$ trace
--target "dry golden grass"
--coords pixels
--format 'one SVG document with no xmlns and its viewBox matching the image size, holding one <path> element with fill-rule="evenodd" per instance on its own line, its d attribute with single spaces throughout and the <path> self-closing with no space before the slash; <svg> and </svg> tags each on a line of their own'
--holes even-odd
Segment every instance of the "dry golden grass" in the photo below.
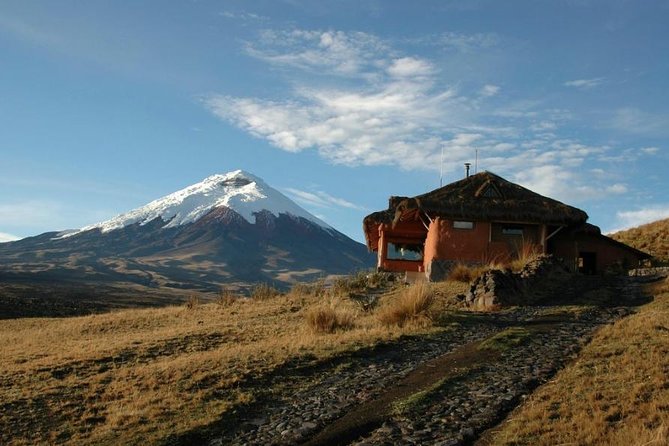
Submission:
<svg viewBox="0 0 669 446">
<path fill-rule="evenodd" d="M 505 266 L 510 269 L 514 272 L 519 272 L 529 263 L 539 258 L 541 254 L 540 248 L 536 245 L 529 243 L 523 243 L 520 247 L 515 259 L 513 259 L 507 264 Z"/>
<path fill-rule="evenodd" d="M 395 326 L 402 327 L 410 323 L 416 323 L 426 325 L 430 320 L 430 310 L 435 301 L 435 295 L 430 286 L 422 282 L 419 282 L 400 291 L 391 302 L 379 309 L 378 320 L 385 326 Z"/>
<path fill-rule="evenodd" d="M 454 281 L 459 282 L 468 283 L 475 279 L 491 268 L 487 265 L 483 266 L 466 265 L 461 263 L 457 263 L 449 272 L 447 278 L 448 281 Z"/>
<path fill-rule="evenodd" d="M 541 254 L 538 246 L 524 242 L 519 248 L 517 255 L 512 259 L 507 261 L 503 261 L 498 258 L 493 258 L 479 265 L 469 265 L 461 263 L 456 264 L 448 273 L 447 280 L 468 283 L 472 281 L 488 271 L 493 269 L 502 270 L 509 269 L 514 272 L 519 272 L 529 263 L 539 258 Z"/>
<path fill-rule="evenodd" d="M 650 223 L 612 234 L 610 237 L 653 255 L 658 260 L 665 263 L 669 263 L 669 218 Z"/>
<path fill-rule="evenodd" d="M 130 310 L 66 319 L 28 319 L 6 320 L 0 324 L 0 444 L 30 445 L 35 444 L 157 444 L 169 435 L 182 433 L 209 424 L 254 399 L 254 380 L 297 358 L 306 357 L 326 359 L 340 352 L 394 339 L 406 333 L 425 333 L 431 329 L 411 324 L 404 327 L 382 325 L 374 312 L 363 313 L 351 299 L 335 296 L 337 312 L 349 315 L 336 323 L 349 328 L 328 334 L 315 333 L 306 320 L 323 303 L 323 296 L 293 293 L 262 299 L 238 298 L 223 292 L 220 301 L 155 309 Z M 382 304 L 394 297 L 382 296 Z"/>
<path fill-rule="evenodd" d="M 308 324 L 315 333 L 333 333 L 340 330 L 347 330 L 354 327 L 355 313 L 349 309 L 343 309 L 332 303 L 328 305 L 320 305 L 310 309 L 306 314 L 306 319 Z"/>
<path fill-rule="evenodd" d="M 655 300 L 641 308 L 638 313 L 599 330 L 591 342 L 582 351 L 577 362 L 559 373 L 555 379 L 532 395 L 517 412 L 512 415 L 490 443 L 497 445 L 603 445 L 622 446 L 637 445 L 656 446 L 669 444 L 669 281 L 665 282 L 654 289 Z"/>
</svg>

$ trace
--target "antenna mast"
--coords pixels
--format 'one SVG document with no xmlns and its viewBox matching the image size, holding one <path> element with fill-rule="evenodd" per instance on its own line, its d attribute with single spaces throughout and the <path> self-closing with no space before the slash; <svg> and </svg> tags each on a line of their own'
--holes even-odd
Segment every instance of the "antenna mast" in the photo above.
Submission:
<svg viewBox="0 0 669 446">
<path fill-rule="evenodd" d="M 443 144 L 441 150 L 440 169 L 440 187 L 442 187 L 443 181 L 443 161 L 444 149 Z"/>
<path fill-rule="evenodd" d="M 478 149 L 475 149 L 475 163 L 474 172 L 475 174 L 478 173 Z"/>
</svg>

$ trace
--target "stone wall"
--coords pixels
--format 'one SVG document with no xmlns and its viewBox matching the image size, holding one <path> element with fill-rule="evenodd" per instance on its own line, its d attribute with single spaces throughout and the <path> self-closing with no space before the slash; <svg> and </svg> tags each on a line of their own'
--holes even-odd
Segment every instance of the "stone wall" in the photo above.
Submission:
<svg viewBox="0 0 669 446">
<path fill-rule="evenodd" d="M 470 307 L 481 309 L 491 309 L 508 306 L 536 304 L 547 300 L 554 296 L 559 296 L 571 292 L 570 282 L 575 277 L 564 264 L 552 256 L 546 255 L 530 262 L 519 272 L 515 273 L 510 270 L 490 270 L 472 282 L 466 301 Z"/>
</svg>

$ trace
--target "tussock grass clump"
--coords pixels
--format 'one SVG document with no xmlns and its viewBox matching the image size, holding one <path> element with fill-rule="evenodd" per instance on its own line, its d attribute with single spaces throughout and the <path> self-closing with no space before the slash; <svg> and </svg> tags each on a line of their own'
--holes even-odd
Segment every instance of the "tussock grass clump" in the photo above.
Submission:
<svg viewBox="0 0 669 446">
<path fill-rule="evenodd" d="M 251 291 L 251 298 L 258 300 L 264 300 L 273 298 L 281 295 L 282 293 L 274 287 L 266 283 L 261 283 L 254 286 Z"/>
<path fill-rule="evenodd" d="M 514 272 L 518 272 L 520 271 L 531 262 L 537 259 L 541 254 L 540 247 L 536 245 L 529 243 L 523 242 L 518 252 L 517 257 L 509 262 L 508 267 Z"/>
<path fill-rule="evenodd" d="M 336 308 L 334 305 L 324 305 L 310 309 L 306 314 L 306 319 L 309 326 L 315 333 L 333 333 L 337 331 L 350 329 L 354 327 L 354 314 L 349 310 Z"/>
<path fill-rule="evenodd" d="M 378 313 L 378 318 L 381 323 L 386 326 L 397 326 L 402 327 L 411 322 L 425 323 L 431 321 L 429 312 L 435 301 L 435 296 L 429 286 L 421 282 L 406 288 L 391 302 L 386 306 L 380 309 Z"/>
<path fill-rule="evenodd" d="M 326 290 L 325 283 L 324 279 L 320 279 L 316 281 L 311 283 L 298 282 L 292 285 L 291 289 L 289 294 L 296 296 L 320 296 L 324 294 Z"/>
<path fill-rule="evenodd" d="M 222 307 L 228 307 L 232 305 L 237 301 L 239 297 L 231 291 L 223 289 L 218 295 L 216 301 L 217 304 Z"/>
<path fill-rule="evenodd" d="M 460 263 L 458 263 L 451 269 L 446 280 L 459 282 L 468 283 L 478 277 L 485 272 L 488 268 L 481 266 L 472 266 Z"/>
<path fill-rule="evenodd" d="M 353 293 L 359 293 L 364 292 L 370 289 L 376 289 L 385 287 L 389 284 L 390 280 L 388 273 L 378 272 L 372 272 L 363 270 L 351 275 L 337 278 L 333 284 L 331 290 L 333 295 L 349 295 Z"/>
<path fill-rule="evenodd" d="M 190 310 L 192 310 L 196 308 L 199 304 L 199 299 L 197 296 L 191 295 L 186 299 L 185 304 L 186 308 Z"/>
</svg>

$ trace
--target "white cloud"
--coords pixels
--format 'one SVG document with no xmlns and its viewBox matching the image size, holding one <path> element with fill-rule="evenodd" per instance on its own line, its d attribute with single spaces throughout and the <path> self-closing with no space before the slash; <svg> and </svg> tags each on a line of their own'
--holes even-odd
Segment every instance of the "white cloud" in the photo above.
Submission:
<svg viewBox="0 0 669 446">
<path fill-rule="evenodd" d="M 428 76 L 433 73 L 434 69 L 430 63 L 424 60 L 412 57 L 405 57 L 393 60 L 387 70 L 390 75 L 394 77 L 417 77 Z"/>
<path fill-rule="evenodd" d="M 483 87 L 480 92 L 481 95 L 487 97 L 493 96 L 498 94 L 501 88 L 499 86 L 488 84 Z"/>
<path fill-rule="evenodd" d="M 610 186 L 605 190 L 608 192 L 614 194 L 623 194 L 628 192 L 628 189 L 626 185 L 618 183 L 617 183 Z"/>
<path fill-rule="evenodd" d="M 237 12 L 227 10 L 219 13 L 220 16 L 230 19 L 241 21 L 252 21 L 256 22 L 260 21 L 263 22 L 269 20 L 267 17 L 256 14 L 243 11 Z"/>
<path fill-rule="evenodd" d="M 312 31 L 295 29 L 290 31 L 282 31 L 266 30 L 262 32 L 261 38 L 258 44 L 247 44 L 246 50 L 249 55 L 279 66 L 295 67 L 325 74 L 336 74 L 354 76 L 378 69 L 378 54 L 387 50 L 385 44 L 375 36 L 361 32 L 346 33 L 341 31 Z"/>
<path fill-rule="evenodd" d="M 584 79 L 580 79 L 568 81 L 564 83 L 564 86 L 577 88 L 580 89 L 589 89 L 600 85 L 606 80 L 603 76 L 598 78 Z"/>
<path fill-rule="evenodd" d="M 661 113 L 651 113 L 632 107 L 625 107 L 614 111 L 613 116 L 607 124 L 612 129 L 623 131 L 625 132 L 647 136 L 669 136 L 669 114 Z"/>
<path fill-rule="evenodd" d="M 286 68 L 294 87 L 287 98 L 273 101 L 259 98 L 212 95 L 203 98 L 203 103 L 218 117 L 285 151 L 317 150 L 321 156 L 333 163 L 348 165 L 393 165 L 402 169 L 440 170 L 442 149 L 444 173 L 461 172 L 463 162 L 473 162 L 478 150 L 480 170 L 491 170 L 547 195 L 569 202 L 623 193 L 628 187 L 607 173 L 608 166 L 598 166 L 597 162 L 616 163 L 619 156 L 634 156 L 632 148 L 615 154 L 611 147 L 590 145 L 555 135 L 558 124 L 573 118 L 568 110 L 545 108 L 540 100 L 516 100 L 499 109 L 487 108 L 485 100 L 501 91 L 498 86 L 489 84 L 480 89 L 467 92 L 441 82 L 441 73 L 432 60 L 398 53 L 385 42 L 370 34 L 293 30 L 289 32 L 266 31 L 258 45 L 249 45 L 250 53 L 272 64 Z M 313 206 L 332 204 L 323 195 L 293 192 L 294 196 Z M 473 40 L 463 39 L 464 44 L 490 46 L 497 41 L 481 37 Z M 602 175 L 581 175 L 586 164 L 592 169 L 601 167 Z M 310 75 L 307 81 L 301 81 L 303 75 L 311 72 L 327 72 L 328 79 Z M 459 41 L 451 34 L 451 42 Z"/>
<path fill-rule="evenodd" d="M 497 35 L 490 33 L 482 33 L 468 34 L 453 32 L 445 32 L 435 39 L 438 45 L 445 49 L 450 49 L 466 53 L 493 47 L 499 44 L 500 39 Z"/>
<path fill-rule="evenodd" d="M 364 210 L 364 208 L 344 199 L 336 197 L 321 191 L 316 191 L 310 192 L 292 188 L 286 188 L 286 192 L 297 201 L 303 204 L 323 208 L 341 207 L 351 209 Z"/>
<path fill-rule="evenodd" d="M 669 204 L 661 204 L 632 211 L 623 211 L 617 212 L 617 219 L 618 229 L 611 230 L 610 233 L 629 228 L 634 227 L 659 220 L 669 218 Z"/>
<path fill-rule="evenodd" d="M 640 149 L 642 153 L 649 155 L 653 155 L 659 152 L 660 149 L 656 147 L 645 147 L 647 148 L 642 148 Z"/>
<path fill-rule="evenodd" d="M 467 151 L 474 153 L 467 135 L 492 134 L 508 134 L 512 129 L 485 125 L 470 118 L 481 105 L 481 98 L 461 95 L 456 89 L 437 82 L 438 72 L 431 61 L 412 56 L 400 55 L 377 37 L 365 33 L 333 31 L 269 31 L 264 31 L 259 43 L 247 45 L 248 53 L 272 64 L 296 70 L 296 79 L 305 71 L 311 72 L 317 69 L 332 78 L 340 77 L 344 82 L 325 81 L 320 83 L 310 75 L 309 86 L 296 84 L 291 99 L 269 101 L 264 99 L 211 95 L 202 100 L 214 114 L 283 150 L 294 152 L 315 148 L 325 158 L 335 163 L 350 165 L 397 165 L 405 169 L 421 168 L 426 169 L 435 168 L 430 162 L 444 145 L 449 151 L 449 158 Z M 489 37 L 480 36 L 465 40 L 471 44 L 493 44 Z M 483 91 L 488 96 L 496 94 L 500 87 L 486 84 Z M 353 75 L 363 81 L 352 87 L 346 79 Z"/>
<path fill-rule="evenodd" d="M 539 122 L 531 125 L 530 129 L 537 132 L 549 132 L 557 129 L 557 125 L 553 122 L 549 121 L 541 121 Z"/>
<path fill-rule="evenodd" d="M 0 232 L 0 243 L 18 240 L 21 238 L 19 237 L 8 233 Z"/>
</svg>

